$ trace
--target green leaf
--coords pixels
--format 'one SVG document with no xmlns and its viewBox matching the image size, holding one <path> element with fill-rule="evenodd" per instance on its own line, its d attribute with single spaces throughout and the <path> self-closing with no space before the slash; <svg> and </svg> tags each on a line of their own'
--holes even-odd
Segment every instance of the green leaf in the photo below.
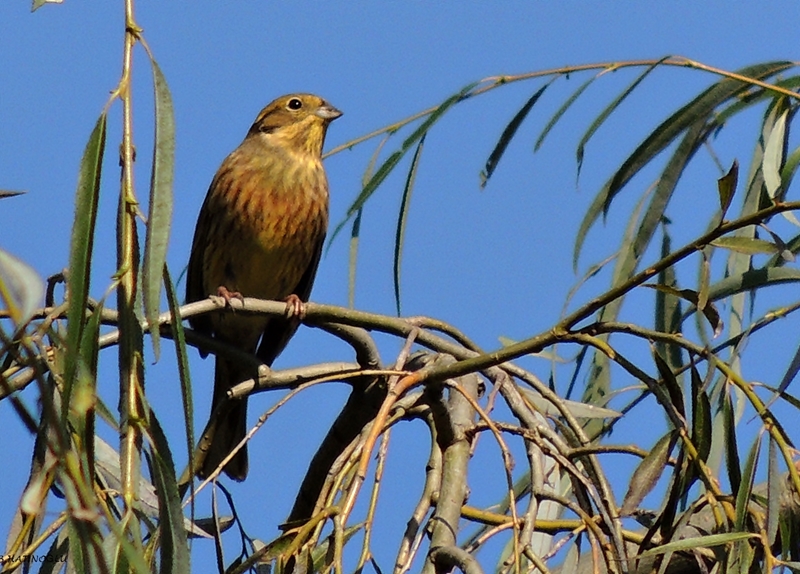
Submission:
<svg viewBox="0 0 800 574">
<path fill-rule="evenodd" d="M 614 410 L 580 402 L 566 399 L 560 399 L 561 406 L 565 408 L 571 414 L 578 419 L 598 419 L 619 418 L 623 414 Z M 552 402 L 541 395 L 537 392 L 520 386 L 519 390 L 523 395 L 527 401 L 534 405 L 536 411 L 546 416 L 560 417 L 560 412 Z"/>
<path fill-rule="evenodd" d="M 577 89 L 562 105 L 551 118 L 543 129 L 534 146 L 534 152 L 538 151 L 547 136 L 566 112 L 585 90 L 596 80 L 599 75 L 595 75 L 588 80 Z"/>
<path fill-rule="evenodd" d="M 81 343 L 78 367 L 73 385 L 70 408 L 70 423 L 74 429 L 77 436 L 74 448 L 81 460 L 81 467 L 85 484 L 91 484 L 95 476 L 95 467 L 94 448 L 96 405 L 98 401 L 97 396 L 97 373 L 99 350 L 98 342 L 103 311 L 102 301 L 93 311 L 85 326 Z"/>
<path fill-rule="evenodd" d="M 786 261 L 793 262 L 795 259 L 794 253 L 778 234 L 771 230 L 766 224 L 762 223 L 760 227 L 765 230 L 770 236 L 780 257 Z"/>
<path fill-rule="evenodd" d="M 8 312 L 15 328 L 19 328 L 31 318 L 37 308 L 41 306 L 44 294 L 44 283 L 34 269 L 19 259 L 0 248 L 0 301 Z"/>
<path fill-rule="evenodd" d="M 667 285 L 655 284 L 643 284 L 644 287 L 652 288 L 656 290 L 685 300 L 693 304 L 695 307 L 699 307 L 699 293 L 690 289 L 676 289 Z M 717 337 L 722 330 L 723 324 L 720 318 L 719 314 L 714 305 L 707 302 L 701 311 L 708 321 L 714 331 L 714 336 Z"/>
<path fill-rule="evenodd" d="M 697 450 L 700 460 L 705 463 L 708 459 L 711 449 L 712 441 L 712 422 L 710 401 L 707 394 L 703 389 L 703 382 L 693 362 L 691 368 L 692 412 L 692 428 L 691 441 Z"/>
<path fill-rule="evenodd" d="M 555 79 L 555 78 L 544 85 L 531 96 L 525 104 L 515 115 L 503 131 L 500 138 L 492 151 L 480 176 L 480 187 L 484 188 L 489 179 L 494 172 L 508 145 L 515 135 L 524 120 L 532 108 L 547 88 Z"/>
<path fill-rule="evenodd" d="M 723 220 L 731 203 L 736 190 L 738 179 L 738 161 L 735 159 L 728 173 L 718 180 L 718 188 L 721 211 L 721 216 L 720 220 Z"/>
<path fill-rule="evenodd" d="M 736 512 L 734 526 L 736 530 L 741 531 L 745 529 L 745 522 L 748 516 L 748 507 L 752 491 L 757 464 L 758 456 L 760 452 L 761 438 L 757 437 L 752 446 L 745 461 L 742 476 L 742 480 L 738 489 L 734 491 L 736 499 Z"/>
<path fill-rule="evenodd" d="M 741 253 L 750 255 L 761 254 L 773 254 L 780 251 L 776 245 L 768 241 L 752 238 L 734 236 L 730 237 L 722 237 L 711 242 L 711 244 L 717 247 L 728 249 Z"/>
<path fill-rule="evenodd" d="M 393 276 L 394 290 L 397 313 L 399 317 L 401 313 L 400 302 L 400 278 L 402 255 L 407 218 L 409 211 L 412 192 L 422 151 L 424 147 L 425 135 L 423 135 L 418 144 L 413 157 L 406 180 L 402 196 L 396 231 L 393 265 Z"/>
<path fill-rule="evenodd" d="M 379 186 L 389 175 L 405 155 L 431 128 L 449 109 L 467 97 L 478 83 L 472 83 L 448 98 L 421 123 L 403 142 L 400 148 L 394 152 L 388 157 L 364 186 L 355 201 L 349 206 L 344 220 L 338 224 L 331 236 L 331 242 L 337 236 L 346 222 L 358 212 Z"/>
<path fill-rule="evenodd" d="M 631 480 L 620 510 L 620 516 L 628 516 L 636 510 L 646 495 L 650 493 L 656 485 L 662 474 L 669 460 L 669 456 L 677 441 L 678 436 L 677 431 L 672 430 L 660 438 L 647 455 L 639 464 L 632 475 Z"/>
<path fill-rule="evenodd" d="M 681 329 L 680 319 L 682 306 L 680 298 L 661 290 L 656 290 L 654 326 L 656 330 L 666 333 L 679 333 Z M 663 355 L 672 370 L 679 373 L 683 365 L 682 348 L 678 345 L 660 340 L 655 342 L 656 349 Z M 675 289 L 677 284 L 677 277 L 674 267 L 667 267 L 660 271 L 658 277 L 658 284 L 668 288 Z M 661 223 L 662 235 L 660 257 L 663 258 L 672 252 L 672 243 L 667 223 Z"/>
<path fill-rule="evenodd" d="M 683 539 L 650 549 L 638 555 L 638 558 L 648 557 L 675 551 L 691 550 L 697 548 L 708 548 L 742 540 L 758 538 L 758 535 L 746 532 L 732 532 L 728 533 L 692 537 Z"/>
<path fill-rule="evenodd" d="M 584 155 L 585 146 L 598 129 L 619 106 L 654 69 L 671 56 L 666 56 L 655 63 L 649 66 L 620 94 L 602 111 L 589 127 L 580 140 L 576 151 L 578 177 L 581 171 Z"/>
<path fill-rule="evenodd" d="M 155 138 L 151 178 L 149 208 L 144 255 L 142 281 L 143 300 L 146 319 L 152 328 L 150 332 L 156 362 L 160 356 L 159 331 L 156 325 L 160 310 L 161 286 L 169 238 L 173 207 L 174 153 L 175 143 L 175 123 L 172 99 L 166 80 L 155 60 L 151 59 L 155 96 Z"/>
<path fill-rule="evenodd" d="M 658 224 L 664 220 L 666 210 L 677 186 L 679 180 L 688 163 L 705 140 L 711 128 L 699 121 L 689 128 L 659 177 L 652 197 L 633 240 L 623 242 L 614 278 L 613 286 L 626 281 L 633 273 L 655 234 Z M 580 245 L 576 242 L 573 265 L 577 266 Z M 581 241 L 581 230 L 576 241 Z M 582 224 L 587 222 L 588 212 Z"/>
<path fill-rule="evenodd" d="M 669 366 L 652 345 L 651 350 L 661 379 L 667 390 L 671 404 L 681 416 L 685 418 L 685 408 L 683 396 L 683 391 L 673 372 Z"/>
<path fill-rule="evenodd" d="M 348 282 L 348 303 L 350 308 L 355 308 L 355 291 L 358 251 L 360 236 L 360 227 L 363 213 L 363 209 L 359 209 L 354 218 L 352 226 L 349 249 Z"/>
<path fill-rule="evenodd" d="M 594 349 L 582 398 L 582 402 L 590 404 L 606 404 L 610 391 L 610 370 L 609 359 L 605 354 Z M 623 257 L 617 254 L 612 279 L 612 285 L 617 285 L 630 276 L 633 264 L 630 257 Z M 598 322 L 615 321 L 624 298 L 619 298 L 605 306 L 598 314 Z M 634 214 L 627 225 L 621 242 L 623 246 L 632 244 L 638 216 L 645 198 L 643 197 L 634 210 Z M 584 429 L 588 437 L 600 431 L 603 425 L 590 420 Z M 582 351 L 576 364 L 576 370 L 568 390 L 571 392 L 583 355 Z M 587 273 L 587 278 L 591 275 Z M 566 396 L 570 396 L 569 392 Z"/>
<path fill-rule="evenodd" d="M 664 121 L 641 143 L 607 182 L 594 199 L 580 226 L 575 246 L 573 259 L 576 263 L 584 241 L 589 230 L 602 214 L 606 214 L 616 194 L 644 167 L 690 126 L 709 121 L 716 107 L 733 98 L 750 88 L 750 84 L 730 78 L 724 78 L 707 89 Z M 755 65 L 739 70 L 738 74 L 761 81 L 794 66 L 792 62 L 783 61 Z"/>
<path fill-rule="evenodd" d="M 737 98 L 728 106 L 719 111 L 716 115 L 719 125 L 725 124 L 735 115 L 766 100 L 776 98 L 776 93 L 769 89 L 753 86 L 751 90 L 742 95 Z M 800 76 L 793 76 L 784 79 L 780 79 L 772 83 L 778 87 L 793 90 L 800 86 Z"/>
<path fill-rule="evenodd" d="M 149 423 L 148 433 L 152 442 L 148 452 L 151 472 L 159 503 L 159 519 L 158 528 L 161 546 L 159 572 L 163 574 L 170 573 L 180 574 L 190 571 L 190 565 L 187 535 L 184 526 L 184 520 L 171 452 L 166 438 L 154 412 L 150 411 L 149 416 Z"/>
<path fill-rule="evenodd" d="M 91 265 L 102 165 L 106 134 L 106 115 L 104 111 L 99 117 L 86 145 L 81 161 L 75 203 L 75 215 L 70 244 L 70 260 L 67 279 L 69 294 L 67 316 L 67 338 L 64 374 L 65 387 L 62 402 L 65 417 L 70 404 L 69 397 L 77 368 L 78 354 L 84 326 L 84 318 L 89 289 Z"/>
<path fill-rule="evenodd" d="M 744 273 L 726 278 L 710 286 L 709 291 L 709 301 L 715 301 L 736 294 L 750 291 L 773 285 L 800 281 L 800 270 L 782 267 L 773 267 L 749 270 Z"/>
<path fill-rule="evenodd" d="M 185 334 L 180 311 L 180 302 L 166 264 L 163 271 L 163 277 L 169 310 L 172 316 L 171 329 L 176 353 L 183 408 L 186 444 L 190 471 L 189 476 L 194 477 L 193 464 L 194 439 L 193 426 L 194 417 L 193 408 L 193 398 L 188 356 L 185 338 Z M 194 498 L 192 498 L 192 516 L 194 507 Z"/>
<path fill-rule="evenodd" d="M 777 446 L 774 440 L 770 437 L 768 446 L 767 501 L 767 513 L 766 522 L 767 538 L 768 542 L 771 547 L 775 544 L 777 538 L 781 509 L 781 500 L 784 495 L 786 488 L 786 480 L 780 471 L 779 464 L 779 454 Z"/>
<path fill-rule="evenodd" d="M 722 400 L 722 410 L 723 422 L 725 434 L 724 443 L 726 451 L 726 465 L 732 492 L 736 493 L 739 490 L 742 478 L 742 474 L 738 450 L 736 431 L 736 424 L 735 415 L 731 399 L 730 394 L 726 389 L 723 389 Z"/>
<path fill-rule="evenodd" d="M 348 304 L 350 308 L 354 308 L 355 304 L 355 296 L 356 276 L 358 253 L 361 220 L 363 213 L 363 207 L 356 212 L 351 230 L 349 250 L 348 275 Z M 373 175 L 375 165 L 383 147 L 391 135 L 386 135 L 376 147 L 368 163 L 362 178 L 362 186 L 366 185 Z M 331 248 L 333 236 L 328 242 L 327 250 Z"/>
<path fill-rule="evenodd" d="M 762 164 L 762 169 L 765 185 L 770 198 L 775 200 L 779 197 L 779 193 L 782 183 L 781 174 L 788 133 L 786 129 L 786 123 L 789 112 L 789 109 L 785 103 L 785 98 L 780 98 L 778 105 L 782 110 L 778 115 L 773 124 L 765 146 Z"/>
</svg>

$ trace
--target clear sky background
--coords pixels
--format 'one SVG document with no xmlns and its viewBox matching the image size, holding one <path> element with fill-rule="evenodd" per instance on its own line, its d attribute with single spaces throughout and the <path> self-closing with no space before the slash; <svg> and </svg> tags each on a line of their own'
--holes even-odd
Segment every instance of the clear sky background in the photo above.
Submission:
<svg viewBox="0 0 800 574">
<path fill-rule="evenodd" d="M 792 0 L 761 2 L 360 2 L 155 2 L 137 1 L 136 18 L 173 91 L 177 128 L 174 223 L 168 262 L 175 277 L 186 266 L 196 217 L 211 178 L 225 155 L 238 145 L 261 107 L 279 95 L 300 90 L 320 94 L 345 113 L 328 131 L 327 149 L 438 103 L 471 82 L 499 74 L 514 74 L 576 64 L 682 55 L 729 71 L 767 60 L 796 60 L 800 4 Z M 640 72 L 618 71 L 594 83 L 535 155 L 532 145 L 548 118 L 589 75 L 558 80 L 535 108 L 484 191 L 477 177 L 504 126 L 541 84 L 541 80 L 507 86 L 455 107 L 429 135 L 420 165 L 406 236 L 402 279 L 403 315 L 430 315 L 452 322 L 486 348 L 497 348 L 500 336 L 522 339 L 548 328 L 561 312 L 566 292 L 578 280 L 570 261 L 575 234 L 588 203 L 613 170 L 656 124 L 717 78 L 688 68 L 656 71 L 590 142 L 580 180 L 576 183 L 575 145 L 596 114 Z M 0 247 L 30 263 L 44 278 L 66 267 L 79 160 L 88 135 L 120 74 L 123 31 L 122 1 L 70 0 L 30 13 L 28 0 L 4 0 L 0 10 L 0 188 L 27 190 L 27 195 L 0 201 Z M 250 535 L 267 540 L 277 535 L 273 526 L 285 518 L 308 459 L 347 395 L 346 386 L 329 387 L 304 394 L 279 413 L 251 443 L 251 476 L 244 484 L 231 487 Z M 391 267 L 396 216 L 406 168 L 402 168 L 379 191 L 364 211 L 355 307 L 385 314 L 394 313 Z M 408 479 L 388 483 L 381 511 L 389 538 L 375 547 L 380 564 L 388 569 L 423 474 L 427 447 L 424 429 L 405 424 L 394 443 L 388 473 L 409 470 Z M 92 297 L 102 297 L 114 271 L 120 105 L 112 107 L 98 227 Z M 700 153 L 669 214 L 682 224 L 673 229 L 679 244 L 700 232 L 715 206 L 717 172 L 709 156 Z M 15 495 L 24 485 L 32 442 L 6 402 L 0 403 L 2 480 L 0 538 L 10 519 Z M 152 137 L 152 72 L 140 47 L 134 59 L 135 139 L 140 159 L 136 174 L 139 198 L 146 202 Z M 148 372 L 148 396 L 170 435 L 179 464 L 185 463 L 178 384 L 171 354 Z M 332 223 L 339 223 L 356 194 L 376 140 L 328 159 Z M 614 251 L 633 202 L 652 180 L 637 178 L 605 225 L 591 233 L 578 274 Z M 312 300 L 347 305 L 347 233 L 334 242 L 321 264 Z M 329 360 L 352 360 L 349 349 L 310 329 L 302 329 L 276 364 L 278 368 Z M 758 116 L 739 121 L 715 150 L 726 167 L 736 158 L 747 165 Z M 198 432 L 208 412 L 213 364 L 191 352 Z M 772 364 L 785 365 L 797 344 L 797 323 L 789 318 L 784 337 L 771 337 L 763 343 Z M 107 350 L 102 356 L 100 390 L 110 405 L 116 405 L 115 353 Z M 261 394 L 251 401 L 251 423 L 278 398 Z M 650 445 L 658 434 L 624 435 L 624 427 L 614 439 Z M 391 363 L 401 343 L 385 340 L 382 359 Z M 744 374 L 776 383 L 782 374 L 767 370 Z M 608 284 L 598 279 L 578 299 L 582 302 Z M 500 477 L 499 457 L 490 455 L 487 472 Z M 481 497 L 479 479 L 472 486 L 476 500 L 488 504 L 496 495 Z M 211 557 L 211 544 L 199 543 L 194 556 Z M 546 378 L 549 363 L 526 363 Z M 696 279 L 690 267 L 685 278 L 690 285 Z M 625 310 L 636 315 L 635 300 Z"/>
</svg>

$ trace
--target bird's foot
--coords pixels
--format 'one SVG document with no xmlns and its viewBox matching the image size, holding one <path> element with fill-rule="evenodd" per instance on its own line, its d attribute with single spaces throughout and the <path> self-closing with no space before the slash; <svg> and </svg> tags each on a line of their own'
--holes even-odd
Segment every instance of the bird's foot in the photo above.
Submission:
<svg viewBox="0 0 800 574">
<path fill-rule="evenodd" d="M 305 304 L 296 294 L 292 294 L 285 298 L 286 306 L 285 317 L 288 319 L 293 319 L 301 321 L 305 318 L 306 311 L 305 308 Z"/>
<path fill-rule="evenodd" d="M 226 307 L 231 307 L 231 299 L 237 299 L 243 302 L 244 297 L 240 292 L 236 291 L 230 291 L 224 286 L 219 286 L 216 291 L 216 295 L 224 299 Z"/>
</svg>

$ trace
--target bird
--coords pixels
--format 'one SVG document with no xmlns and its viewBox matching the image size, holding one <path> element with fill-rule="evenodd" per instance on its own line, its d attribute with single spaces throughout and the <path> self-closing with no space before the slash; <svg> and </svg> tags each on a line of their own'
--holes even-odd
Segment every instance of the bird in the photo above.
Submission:
<svg viewBox="0 0 800 574">
<path fill-rule="evenodd" d="M 299 93 L 279 97 L 262 109 L 239 146 L 224 159 L 211 183 L 197 219 L 187 272 L 186 301 L 190 303 L 216 295 L 226 299 L 249 297 L 287 301 L 287 318 L 237 313 L 229 308 L 189 318 L 191 328 L 254 355 L 270 367 L 299 326 L 296 314 L 302 313 L 302 303 L 308 301 L 317 270 L 327 230 L 329 205 L 328 181 L 322 162 L 322 151 L 328 125 L 343 113 L 315 94 Z M 216 358 L 211 413 L 206 433 L 211 433 L 206 452 L 195 473 L 201 478 L 209 477 L 246 436 L 247 398 L 228 400 L 227 393 L 230 388 L 257 375 L 252 368 L 218 354 Z M 248 474 L 248 450 L 245 444 L 222 469 L 230 478 L 242 482 Z"/>
</svg>

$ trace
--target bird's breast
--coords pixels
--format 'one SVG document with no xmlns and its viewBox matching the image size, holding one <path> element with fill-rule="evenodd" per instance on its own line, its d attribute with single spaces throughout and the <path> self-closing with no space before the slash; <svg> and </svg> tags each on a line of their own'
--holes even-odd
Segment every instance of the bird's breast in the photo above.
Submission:
<svg viewBox="0 0 800 574">
<path fill-rule="evenodd" d="M 320 161 L 284 161 L 252 166 L 245 170 L 235 170 L 230 182 L 220 181 L 219 189 L 224 190 L 218 198 L 225 222 L 221 222 L 228 247 L 218 251 L 220 258 L 210 264 L 206 275 L 207 287 L 211 292 L 221 285 L 247 296 L 268 299 L 283 299 L 292 293 L 314 258 L 319 245 L 326 233 L 328 218 L 328 198 L 327 181 Z"/>
</svg>

